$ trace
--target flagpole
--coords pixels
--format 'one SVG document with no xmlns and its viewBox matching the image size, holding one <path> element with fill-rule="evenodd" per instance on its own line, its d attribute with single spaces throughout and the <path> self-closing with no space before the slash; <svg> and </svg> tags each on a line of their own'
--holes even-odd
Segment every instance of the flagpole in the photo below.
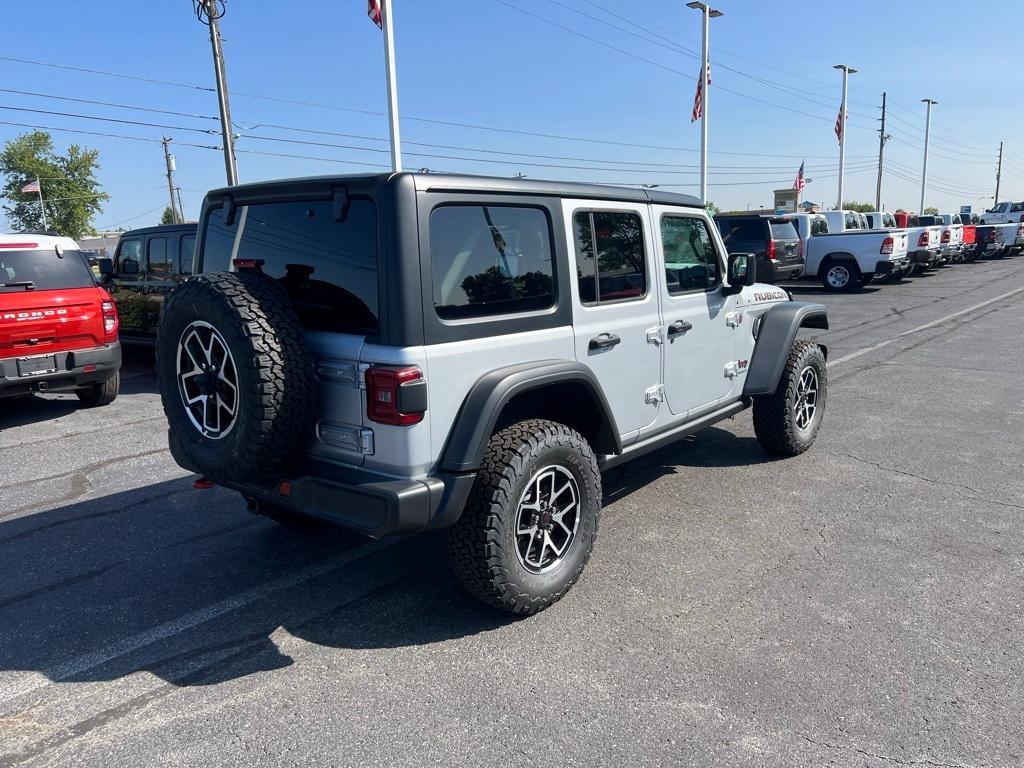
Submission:
<svg viewBox="0 0 1024 768">
<path fill-rule="evenodd" d="M 385 61 L 387 72 L 387 89 L 391 145 L 392 168 L 394 173 L 402 172 L 398 99 L 396 69 L 394 53 L 394 42 L 392 8 L 392 0 L 380 0 L 381 18 L 385 41 Z"/>
<path fill-rule="evenodd" d="M 48 225 L 41 187 L 41 182 L 39 177 L 37 175 L 37 191 L 40 204 L 44 230 L 48 230 Z"/>
<path fill-rule="evenodd" d="M 703 205 L 707 203 L 707 194 L 708 112 L 709 89 L 708 85 L 709 63 L 709 20 L 724 15 L 721 11 L 711 8 L 703 2 L 687 2 L 689 8 L 701 11 L 702 15 L 702 67 L 700 76 L 701 112 L 701 162 L 700 185 L 700 199 Z"/>
<path fill-rule="evenodd" d="M 849 74 L 857 72 L 857 70 L 846 65 L 834 65 L 834 68 L 843 70 L 842 91 L 842 97 L 839 120 L 841 127 L 839 137 L 840 148 L 839 163 L 838 198 L 837 209 L 842 209 L 844 193 L 845 153 L 847 110 L 848 80 Z"/>
</svg>

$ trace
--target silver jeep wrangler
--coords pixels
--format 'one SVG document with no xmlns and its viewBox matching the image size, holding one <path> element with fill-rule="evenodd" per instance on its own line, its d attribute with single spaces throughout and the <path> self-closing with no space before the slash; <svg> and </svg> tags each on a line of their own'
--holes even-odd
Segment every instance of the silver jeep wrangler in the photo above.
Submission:
<svg viewBox="0 0 1024 768">
<path fill-rule="evenodd" d="M 225 188 L 207 194 L 199 228 L 193 275 L 167 296 L 159 329 L 158 372 L 172 453 L 180 465 L 244 495 L 252 511 L 280 520 L 310 515 L 374 537 L 447 527 L 451 562 L 469 592 L 493 606 L 531 615 L 558 600 L 580 576 L 595 543 L 602 500 L 601 472 L 751 407 L 757 439 L 771 453 L 793 456 L 811 447 L 822 421 L 827 389 L 824 348 L 795 338 L 800 327 L 828 328 L 825 306 L 793 301 L 784 290 L 755 282 L 755 260 L 747 254 L 727 255 L 717 230 L 695 198 L 656 191 L 473 176 L 390 174 L 309 178 Z"/>
</svg>

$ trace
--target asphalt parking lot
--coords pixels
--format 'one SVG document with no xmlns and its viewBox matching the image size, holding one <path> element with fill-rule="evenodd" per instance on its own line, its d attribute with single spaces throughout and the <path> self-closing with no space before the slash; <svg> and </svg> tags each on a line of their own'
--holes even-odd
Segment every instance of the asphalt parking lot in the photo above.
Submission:
<svg viewBox="0 0 1024 768">
<path fill-rule="evenodd" d="M 608 474 L 599 545 L 581 582 L 556 607 L 525 621 L 494 613 L 463 594 L 449 572 L 438 535 L 369 542 L 326 528 L 288 529 L 246 513 L 239 497 L 221 490 L 198 491 L 170 458 L 149 352 L 130 352 L 121 397 L 107 409 L 80 410 L 74 397 L 50 396 L 0 406 L 0 766 L 77 765 L 105 766 L 684 765 L 1012 766 L 1024 762 L 1024 558 L 1024 388 L 1020 373 L 1024 257 L 951 267 L 898 285 L 871 286 L 859 294 L 824 297 L 813 284 L 793 289 L 799 298 L 824 298 L 831 313 L 829 405 L 819 440 L 809 454 L 773 462 L 757 447 L 748 413 Z"/>
</svg>

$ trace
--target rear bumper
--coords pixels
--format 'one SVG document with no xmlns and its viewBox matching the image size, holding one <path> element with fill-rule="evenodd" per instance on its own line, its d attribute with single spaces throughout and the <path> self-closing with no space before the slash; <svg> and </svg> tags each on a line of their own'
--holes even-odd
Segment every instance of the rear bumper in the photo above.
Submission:
<svg viewBox="0 0 1024 768">
<path fill-rule="evenodd" d="M 803 274 L 804 266 L 804 262 L 782 264 L 775 262 L 767 261 L 757 265 L 758 275 L 758 280 L 769 283 L 775 283 L 798 278 Z"/>
<path fill-rule="evenodd" d="M 4 397 L 42 391 L 61 392 L 73 391 L 89 385 L 106 381 L 116 374 L 120 368 L 122 355 L 120 343 L 116 342 L 101 347 L 53 353 L 55 370 L 26 376 L 19 375 L 18 361 L 32 358 L 45 357 L 46 353 L 19 355 L 0 359 L 0 397 Z"/>
<path fill-rule="evenodd" d="M 881 260 L 876 263 L 874 273 L 876 275 L 888 275 L 903 271 L 909 263 L 909 255 L 887 260 Z"/>
<path fill-rule="evenodd" d="M 940 250 L 936 249 L 923 249 L 915 251 L 911 254 L 914 262 L 918 264 L 933 265 L 940 259 L 941 255 Z"/>
<path fill-rule="evenodd" d="M 294 472 L 272 480 L 268 484 L 225 482 L 221 484 L 241 493 L 251 505 L 269 505 L 323 520 L 374 538 L 397 533 L 406 533 L 449 527 L 461 515 L 477 473 L 435 475 L 420 479 L 395 479 L 352 468 L 341 467 L 323 462 L 310 462 Z M 290 486 L 288 496 L 280 492 L 281 482 L 286 480 Z"/>
</svg>

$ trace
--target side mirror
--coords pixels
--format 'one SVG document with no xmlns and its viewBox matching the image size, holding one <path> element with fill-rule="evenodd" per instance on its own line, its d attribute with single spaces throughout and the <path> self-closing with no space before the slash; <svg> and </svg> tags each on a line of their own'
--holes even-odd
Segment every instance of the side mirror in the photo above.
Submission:
<svg viewBox="0 0 1024 768">
<path fill-rule="evenodd" d="M 729 284 L 726 288 L 726 294 L 738 293 L 745 287 L 753 285 L 756 281 L 756 255 L 749 253 L 735 253 L 729 254 L 727 263 L 728 267 L 727 271 Z"/>
<path fill-rule="evenodd" d="M 100 276 L 109 277 L 114 275 L 113 260 L 109 258 L 100 258 L 96 260 Z"/>
</svg>

